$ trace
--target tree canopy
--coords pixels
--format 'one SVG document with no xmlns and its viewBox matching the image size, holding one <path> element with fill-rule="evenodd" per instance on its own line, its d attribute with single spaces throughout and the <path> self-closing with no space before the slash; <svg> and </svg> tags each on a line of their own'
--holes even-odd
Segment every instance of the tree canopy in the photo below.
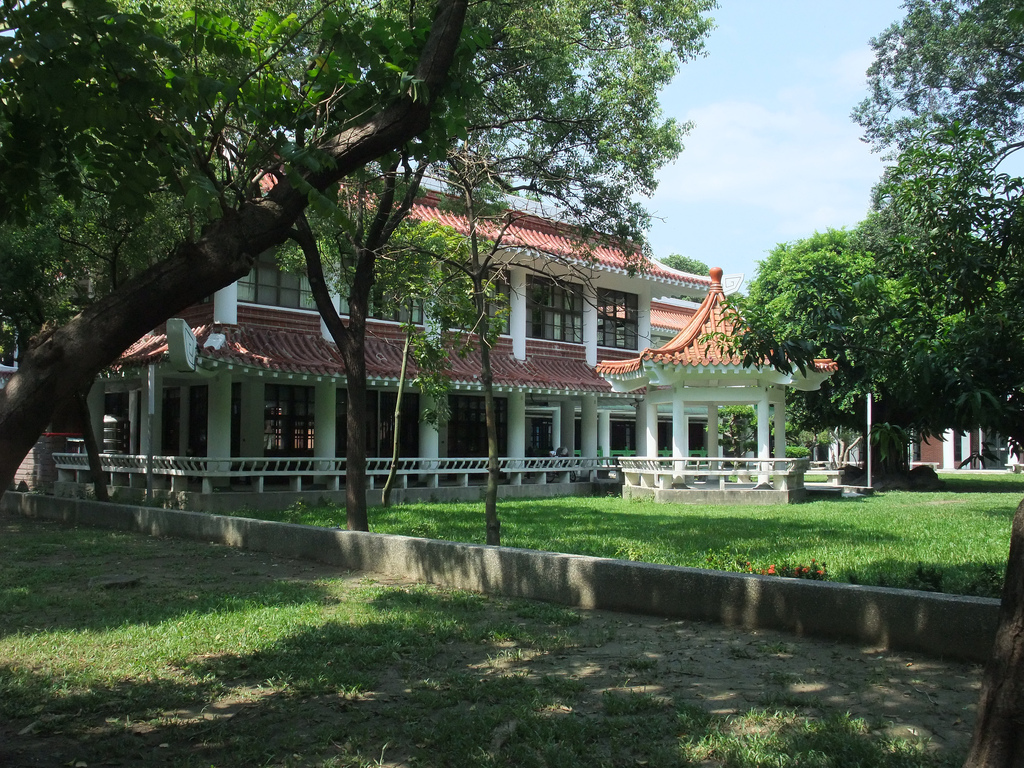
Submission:
<svg viewBox="0 0 1024 768">
<path fill-rule="evenodd" d="M 876 57 L 867 73 L 871 95 L 855 108 L 852 117 L 865 129 L 865 137 L 878 149 L 904 149 L 912 138 L 953 122 L 985 130 L 993 140 L 999 139 L 1004 150 L 1016 149 L 1024 139 L 1024 67 L 1020 66 L 1024 52 L 1024 38 L 1021 34 L 1022 11 L 1019 0 L 906 0 L 906 17 L 870 41 Z"/>
</svg>

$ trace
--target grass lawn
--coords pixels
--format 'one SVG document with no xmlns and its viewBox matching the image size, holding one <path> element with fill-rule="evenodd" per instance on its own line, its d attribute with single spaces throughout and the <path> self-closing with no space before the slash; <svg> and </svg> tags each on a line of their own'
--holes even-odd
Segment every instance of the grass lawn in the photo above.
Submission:
<svg viewBox="0 0 1024 768">
<path fill-rule="evenodd" d="M 738 632 L 711 625 L 587 611 L 400 583 L 385 583 L 325 566 L 217 546 L 0 517 L 0 766 L 271 766 L 576 767 L 633 766 L 728 768 L 930 768 L 959 765 L 965 756 L 980 679 L 979 668 L 763 632 Z"/>
<path fill-rule="evenodd" d="M 824 565 L 829 580 L 998 597 L 1005 568 L 1012 517 L 1024 494 L 1024 476 L 1009 474 L 989 476 L 942 476 L 948 486 L 941 492 L 889 492 L 856 499 L 823 499 L 789 506 L 697 506 L 625 501 L 619 498 L 564 498 L 499 502 L 503 545 L 673 565 L 734 570 L 766 571 L 771 567 Z M 483 511 L 480 503 L 404 505 L 370 510 L 369 517 L 373 531 L 455 541 L 484 543 Z M 323 526 L 345 526 L 344 508 L 298 506 L 282 512 L 239 513 L 269 519 Z"/>
</svg>

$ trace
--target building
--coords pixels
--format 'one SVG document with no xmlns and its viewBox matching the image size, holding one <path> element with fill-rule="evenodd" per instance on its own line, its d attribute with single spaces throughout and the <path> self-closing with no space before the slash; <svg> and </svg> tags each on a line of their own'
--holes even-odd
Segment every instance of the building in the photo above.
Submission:
<svg viewBox="0 0 1024 768">
<path fill-rule="evenodd" d="M 212 495 L 277 489 L 329 495 L 340 492 L 344 481 L 346 382 L 344 365 L 319 316 L 303 276 L 281 270 L 272 256 L 264 255 L 249 275 L 136 342 L 95 384 L 89 398 L 94 431 L 102 437 L 105 475 L 114 487 L 150 488 L 158 494 Z M 624 360 L 677 334 L 712 285 L 709 277 L 684 274 L 650 261 L 634 273 L 637 254 L 599 243 L 580 244 L 569 227 L 525 213 L 504 234 L 502 254 L 509 308 L 507 328 L 491 353 L 504 475 L 511 486 L 542 485 L 595 476 L 602 458 L 637 452 L 640 393 L 619 393 L 594 370 L 599 360 Z M 486 444 L 479 357 L 451 358 L 450 418 L 438 427 L 419 417 L 434 404 L 406 383 L 400 439 L 404 488 L 468 487 L 484 475 Z M 368 327 L 366 357 L 370 403 L 367 414 L 371 484 L 383 475 L 391 449 L 403 335 L 396 306 L 382 301 Z M 412 216 L 468 231 L 467 220 L 442 209 L 435 194 L 415 205 Z M 84 457 L 58 453 L 64 492 L 88 476 Z M 707 424 L 707 410 L 694 409 L 688 443 L 698 449 Z M 671 449 L 671 409 L 663 414 L 662 442 Z M 577 462 L 550 457 L 555 451 Z"/>
</svg>

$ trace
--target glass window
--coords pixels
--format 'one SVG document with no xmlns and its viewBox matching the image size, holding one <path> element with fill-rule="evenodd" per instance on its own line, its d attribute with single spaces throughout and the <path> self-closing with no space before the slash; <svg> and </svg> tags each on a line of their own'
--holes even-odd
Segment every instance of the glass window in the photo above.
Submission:
<svg viewBox="0 0 1024 768">
<path fill-rule="evenodd" d="M 265 405 L 264 426 L 265 456 L 312 456 L 314 444 L 314 387 L 266 384 L 265 389 Z"/>
<path fill-rule="evenodd" d="M 527 287 L 527 308 L 530 319 L 528 333 L 529 337 L 576 343 L 582 343 L 583 309 L 581 286 L 573 284 L 560 284 L 545 278 L 531 277 Z"/>
<path fill-rule="evenodd" d="M 238 300 L 260 304 L 291 308 L 312 309 L 316 308 L 307 277 L 303 274 L 282 270 L 272 255 L 268 256 L 262 255 L 247 276 L 238 282 Z"/>
<path fill-rule="evenodd" d="M 604 289 L 597 289 L 597 344 L 602 346 L 634 350 L 638 348 L 638 298 L 636 294 Z"/>
</svg>

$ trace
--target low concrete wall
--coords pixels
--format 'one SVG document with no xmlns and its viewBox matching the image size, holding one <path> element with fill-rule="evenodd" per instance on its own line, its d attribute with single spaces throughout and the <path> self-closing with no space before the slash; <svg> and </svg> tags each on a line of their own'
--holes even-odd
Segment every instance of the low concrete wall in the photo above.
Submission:
<svg viewBox="0 0 1024 768">
<path fill-rule="evenodd" d="M 0 502 L 2 512 L 69 523 L 205 541 L 468 590 L 556 602 L 564 605 L 714 622 L 747 628 L 769 628 L 806 635 L 974 661 L 985 661 L 990 653 L 997 623 L 999 600 L 731 573 L 517 549 L 464 544 L 400 536 L 352 532 L 156 508 L 127 506 L 6 492 Z"/>
<path fill-rule="evenodd" d="M 687 489 L 664 489 L 625 485 L 622 492 L 623 498 L 634 499 L 652 499 L 659 503 L 715 505 L 785 505 L 797 502 L 807 497 L 807 490 L 801 489 L 780 490 L 747 488 L 743 489 L 709 490 L 691 488 Z"/>
<path fill-rule="evenodd" d="M 190 491 L 175 492 L 160 489 L 154 493 L 155 503 L 167 508 L 208 512 L 230 512 L 247 509 L 264 511 L 285 509 L 300 501 L 310 506 L 327 503 L 345 506 L 346 491 L 309 490 L 301 491 L 266 489 L 262 492 L 221 490 L 208 494 Z M 498 486 L 498 498 L 503 499 L 544 498 L 567 495 L 580 496 L 601 496 L 613 492 L 618 495 L 620 485 L 614 481 L 583 482 L 512 485 L 502 484 Z M 397 488 L 392 491 L 392 504 L 462 502 L 477 502 L 483 499 L 485 486 L 481 485 Z M 85 487 L 79 483 L 57 482 L 53 489 L 53 495 L 67 499 L 81 499 L 92 494 L 92 486 Z M 116 487 L 111 491 L 114 502 L 126 504 L 142 504 L 145 498 L 145 488 Z M 382 502 L 382 489 L 373 489 L 366 492 L 367 506 L 379 506 Z"/>
</svg>

